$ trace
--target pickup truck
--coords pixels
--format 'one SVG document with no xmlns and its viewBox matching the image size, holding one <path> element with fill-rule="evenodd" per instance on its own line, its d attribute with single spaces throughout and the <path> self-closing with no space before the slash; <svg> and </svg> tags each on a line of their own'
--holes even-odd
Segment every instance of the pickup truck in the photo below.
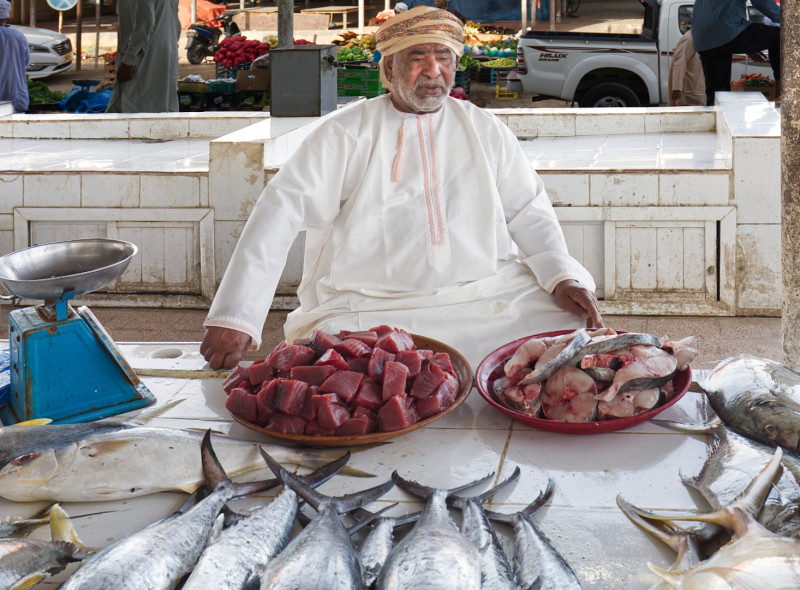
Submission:
<svg viewBox="0 0 800 590">
<path fill-rule="evenodd" d="M 690 27 L 694 0 L 639 0 L 645 10 L 640 34 L 593 33 L 569 32 L 529 31 L 520 38 L 517 47 L 517 70 L 509 75 L 507 80 L 509 92 L 526 92 L 535 94 L 534 99 L 558 98 L 583 107 L 632 107 L 664 104 L 668 103 L 668 78 L 672 53 L 683 32 Z M 732 81 L 748 73 L 759 73 L 771 79 L 772 72 L 768 63 L 758 63 L 743 55 L 735 55 L 733 59 Z M 749 19 L 756 21 L 763 20 L 763 15 L 753 7 L 748 7 Z"/>
</svg>

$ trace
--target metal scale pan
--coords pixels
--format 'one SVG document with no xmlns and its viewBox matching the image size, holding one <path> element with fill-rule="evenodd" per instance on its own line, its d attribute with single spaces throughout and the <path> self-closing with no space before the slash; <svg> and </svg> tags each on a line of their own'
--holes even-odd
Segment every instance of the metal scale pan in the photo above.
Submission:
<svg viewBox="0 0 800 590">
<path fill-rule="evenodd" d="M 138 249 L 133 243 L 109 239 L 84 239 L 44 244 L 24 249 L 0 257 L 0 284 L 10 292 L 12 296 L 0 295 L 4 299 L 22 298 L 47 301 L 78 296 L 100 289 L 118 278 L 126 269 Z"/>
<path fill-rule="evenodd" d="M 9 313 L 9 345 L 11 360 L 11 382 L 9 402 L 0 406 L 0 419 L 5 425 L 38 418 L 47 418 L 57 422 L 81 422 L 105 417 L 139 408 L 153 403 L 155 398 L 130 367 L 111 337 L 87 307 L 73 308 L 67 304 L 69 299 L 100 289 L 117 279 L 126 269 L 138 249 L 133 243 L 109 239 L 83 239 L 38 245 L 0 257 L 0 284 L 13 295 L 0 295 L 2 299 L 45 300 L 45 305 L 15 309 Z"/>
</svg>

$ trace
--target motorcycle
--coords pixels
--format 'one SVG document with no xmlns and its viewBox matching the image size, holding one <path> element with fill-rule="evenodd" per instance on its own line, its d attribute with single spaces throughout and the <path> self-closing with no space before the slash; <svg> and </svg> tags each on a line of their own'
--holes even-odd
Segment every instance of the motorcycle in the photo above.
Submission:
<svg viewBox="0 0 800 590">
<path fill-rule="evenodd" d="M 233 37 L 241 34 L 238 26 L 233 20 L 233 16 L 237 13 L 230 11 L 221 13 L 218 19 L 222 24 L 222 29 L 210 23 L 192 23 L 189 27 L 186 44 L 187 58 L 190 63 L 196 65 L 201 63 L 208 57 L 212 57 L 219 48 L 219 41 L 223 38 Z"/>
</svg>

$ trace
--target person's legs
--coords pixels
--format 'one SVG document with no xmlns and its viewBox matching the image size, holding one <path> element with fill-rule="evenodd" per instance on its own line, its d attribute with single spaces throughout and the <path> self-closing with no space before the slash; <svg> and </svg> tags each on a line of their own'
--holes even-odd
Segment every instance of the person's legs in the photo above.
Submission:
<svg viewBox="0 0 800 590">
<path fill-rule="evenodd" d="M 725 91 L 730 90 L 731 74 L 731 66 L 732 52 L 727 50 L 727 45 L 721 47 L 699 52 L 699 56 L 702 64 L 705 81 L 706 103 L 707 106 L 713 106 L 716 91 Z"/>
<path fill-rule="evenodd" d="M 768 49 L 771 66 L 776 80 L 780 80 L 780 65 L 781 61 L 780 38 L 780 27 L 766 25 L 759 23 L 753 23 L 729 43 L 725 47 L 731 49 L 732 53 L 755 53 Z"/>
</svg>

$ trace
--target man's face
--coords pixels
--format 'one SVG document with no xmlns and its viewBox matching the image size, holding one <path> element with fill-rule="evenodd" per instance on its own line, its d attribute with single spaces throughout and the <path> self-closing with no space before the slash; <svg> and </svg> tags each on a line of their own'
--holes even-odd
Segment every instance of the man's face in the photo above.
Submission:
<svg viewBox="0 0 800 590">
<path fill-rule="evenodd" d="M 446 0 L 435 0 L 435 8 L 442 10 L 446 10 L 447 9 L 448 1 Z"/>
<path fill-rule="evenodd" d="M 413 46 L 388 57 L 387 69 L 390 73 L 392 87 L 391 98 L 396 107 L 404 112 L 423 113 L 433 112 L 439 109 L 448 95 L 453 83 L 456 61 L 454 52 L 446 46 L 435 43 L 427 43 Z"/>
</svg>

